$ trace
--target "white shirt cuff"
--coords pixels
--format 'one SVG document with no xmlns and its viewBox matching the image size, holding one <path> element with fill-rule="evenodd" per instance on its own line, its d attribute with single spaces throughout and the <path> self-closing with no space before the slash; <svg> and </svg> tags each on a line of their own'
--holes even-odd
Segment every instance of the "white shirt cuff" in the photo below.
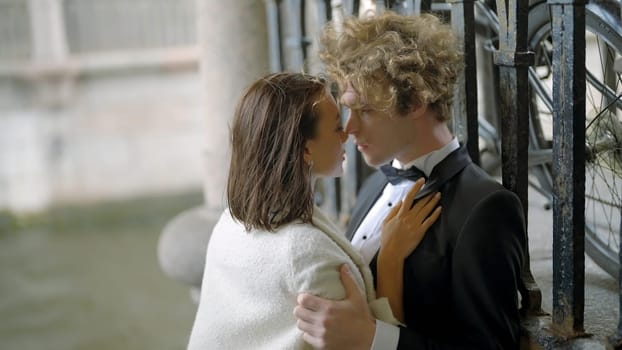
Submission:
<svg viewBox="0 0 622 350">
<path fill-rule="evenodd" d="M 376 320 L 376 328 L 371 350 L 384 350 L 397 349 L 399 338 L 399 334 L 400 332 L 399 327 L 389 324 L 380 320 Z"/>
</svg>

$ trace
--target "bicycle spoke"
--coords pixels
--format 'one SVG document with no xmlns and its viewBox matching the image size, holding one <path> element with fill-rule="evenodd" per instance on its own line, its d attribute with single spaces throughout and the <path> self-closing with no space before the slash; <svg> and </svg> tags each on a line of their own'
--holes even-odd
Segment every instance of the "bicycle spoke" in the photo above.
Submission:
<svg viewBox="0 0 622 350">
<path fill-rule="evenodd" d="M 622 39 L 619 34 L 622 30 L 619 23 L 612 23 L 595 12 L 586 11 L 586 32 L 586 156 L 585 203 L 586 251 L 597 263 L 611 274 L 617 276 L 620 226 L 622 209 L 622 95 L 620 74 L 613 72 L 613 63 L 622 50 Z M 529 69 L 529 81 L 534 100 L 530 120 L 533 125 L 530 129 L 530 164 L 537 164 L 532 173 L 540 184 L 539 188 L 552 188 L 552 176 L 545 176 L 551 172 L 550 162 L 543 164 L 536 161 L 536 155 L 550 149 L 552 140 L 552 70 L 551 66 L 552 46 L 550 31 L 550 13 L 546 4 L 540 4 L 530 11 L 530 45 L 536 56 L 536 66 Z M 533 16 L 536 20 L 535 24 L 531 21 Z"/>
</svg>

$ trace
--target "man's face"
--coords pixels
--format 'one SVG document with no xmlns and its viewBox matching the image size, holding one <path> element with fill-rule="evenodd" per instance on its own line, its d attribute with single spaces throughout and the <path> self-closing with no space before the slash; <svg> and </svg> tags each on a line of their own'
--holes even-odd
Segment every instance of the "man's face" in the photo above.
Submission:
<svg viewBox="0 0 622 350">
<path fill-rule="evenodd" d="M 354 141 L 368 165 L 378 167 L 391 161 L 397 159 L 405 163 L 411 159 L 403 159 L 412 145 L 412 124 L 407 116 L 400 116 L 396 114 L 377 110 L 367 106 L 366 102 L 362 98 L 359 102 L 359 94 L 349 84 L 340 98 L 340 103 L 351 109 L 345 127 L 345 131 L 354 136 Z"/>
</svg>

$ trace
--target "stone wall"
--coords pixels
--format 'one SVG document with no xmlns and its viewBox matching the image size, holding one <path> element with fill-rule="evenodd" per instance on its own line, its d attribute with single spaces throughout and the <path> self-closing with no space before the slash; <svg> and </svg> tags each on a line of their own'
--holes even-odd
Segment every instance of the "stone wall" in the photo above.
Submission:
<svg viewBox="0 0 622 350">
<path fill-rule="evenodd" d="M 37 84 L 0 79 L 0 175 L 0 209 L 18 212 L 39 211 L 52 204 L 75 203 L 128 198 L 150 194 L 201 188 L 203 175 L 202 153 L 205 135 L 204 120 L 200 112 L 199 70 L 194 68 L 176 71 L 138 71 L 82 77 L 74 81 L 70 99 L 58 106 L 47 106 L 36 101 Z"/>
</svg>

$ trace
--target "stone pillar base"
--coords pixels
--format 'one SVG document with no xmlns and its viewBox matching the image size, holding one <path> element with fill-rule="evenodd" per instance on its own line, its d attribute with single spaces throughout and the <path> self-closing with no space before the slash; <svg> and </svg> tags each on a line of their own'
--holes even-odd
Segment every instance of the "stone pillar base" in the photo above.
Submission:
<svg viewBox="0 0 622 350">
<path fill-rule="evenodd" d="M 161 234 L 158 245 L 158 257 L 161 268 L 167 276 L 177 282 L 188 285 L 191 289 L 191 297 L 197 303 L 202 280 L 205 262 L 206 248 L 214 226 L 222 212 L 209 211 L 205 206 L 199 206 L 187 210 L 177 215 L 166 225 Z"/>
</svg>

